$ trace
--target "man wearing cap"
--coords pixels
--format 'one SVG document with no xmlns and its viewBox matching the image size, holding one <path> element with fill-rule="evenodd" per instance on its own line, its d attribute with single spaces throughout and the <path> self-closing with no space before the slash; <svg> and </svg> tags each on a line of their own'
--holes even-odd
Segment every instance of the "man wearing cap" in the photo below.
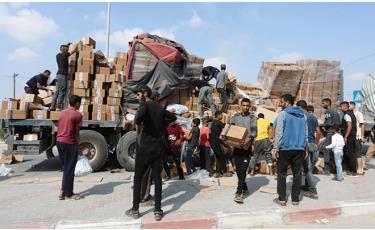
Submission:
<svg viewBox="0 0 375 230">
<path fill-rule="evenodd" d="M 55 110 L 55 109 L 60 111 L 63 109 L 63 105 L 62 105 L 67 88 L 67 79 L 69 64 L 69 56 L 77 51 L 77 44 L 74 45 L 74 49 L 70 52 L 69 51 L 69 47 L 71 43 L 68 43 L 68 44 L 60 46 L 60 51 L 61 52 L 56 55 L 56 59 L 58 67 L 58 70 L 56 76 L 56 91 L 54 95 L 51 107 L 51 110 Z"/>
<path fill-rule="evenodd" d="M 155 183 L 155 206 L 154 213 L 156 221 L 160 221 L 163 215 L 163 211 L 161 209 L 162 183 L 161 177 L 162 159 L 162 155 L 164 148 L 163 130 L 165 117 L 165 111 L 160 104 L 155 101 L 150 99 L 152 92 L 150 88 L 146 86 L 141 86 L 137 91 L 137 98 L 140 98 L 140 104 L 134 121 L 138 130 L 138 126 L 142 126 L 140 134 L 139 147 L 136 155 L 135 164 L 133 199 L 133 207 L 124 213 L 128 216 L 136 219 L 140 217 L 139 208 L 142 179 L 148 167 L 151 167 L 152 176 Z"/>
<path fill-rule="evenodd" d="M 228 107 L 228 100 L 226 90 L 226 85 L 228 82 L 228 75 L 225 70 L 226 70 L 226 66 L 225 64 L 221 64 L 221 70 L 217 75 L 217 82 L 216 87 L 219 93 L 220 93 L 220 97 L 222 105 L 221 112 L 226 112 Z"/>
</svg>

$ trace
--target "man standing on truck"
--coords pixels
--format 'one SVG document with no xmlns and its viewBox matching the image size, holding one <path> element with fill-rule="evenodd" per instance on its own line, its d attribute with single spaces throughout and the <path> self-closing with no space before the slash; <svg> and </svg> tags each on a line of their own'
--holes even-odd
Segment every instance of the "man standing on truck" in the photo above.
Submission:
<svg viewBox="0 0 375 230">
<path fill-rule="evenodd" d="M 141 98 L 141 101 L 134 121 L 137 126 L 142 125 L 142 129 L 139 148 L 136 155 L 135 164 L 133 199 L 133 207 L 124 213 L 128 216 L 136 219 L 140 217 L 139 208 L 141 188 L 142 179 L 148 167 L 151 166 L 152 176 L 155 183 L 155 207 L 154 212 L 155 220 L 159 221 L 162 219 L 163 213 L 161 208 L 162 188 L 161 172 L 162 164 L 162 156 L 164 148 L 163 129 L 165 122 L 165 111 L 159 103 L 150 99 L 151 94 L 152 92 L 150 88 L 146 86 L 140 86 L 136 95 Z"/>
<path fill-rule="evenodd" d="M 229 80 L 228 79 L 228 75 L 225 70 L 226 70 L 226 66 L 225 64 L 221 64 L 221 70 L 217 75 L 217 80 L 216 87 L 218 91 L 220 94 L 220 98 L 222 105 L 221 112 L 225 113 L 227 111 L 228 107 L 228 99 L 226 90 L 226 86 Z"/>
<path fill-rule="evenodd" d="M 352 110 L 356 118 L 356 123 L 357 131 L 356 135 L 355 152 L 357 160 L 357 173 L 360 175 L 364 175 L 364 169 L 366 157 L 365 155 L 362 155 L 362 143 L 365 143 L 366 141 L 364 137 L 364 131 L 365 133 L 364 124 L 364 119 L 363 115 L 360 111 L 356 109 L 356 105 L 355 102 L 351 101 L 349 102 L 350 106 L 350 110 Z"/>
<path fill-rule="evenodd" d="M 77 51 L 77 44 L 74 45 L 72 51 L 69 52 L 69 47 L 71 43 L 68 43 L 68 44 L 60 46 L 60 53 L 56 55 L 56 59 L 58 67 L 58 70 L 56 76 L 56 92 L 55 92 L 51 106 L 51 110 L 55 110 L 55 109 L 59 111 L 63 109 L 63 105 L 62 105 L 67 89 L 67 79 L 69 64 L 69 56 Z"/>
<path fill-rule="evenodd" d="M 197 89 L 199 91 L 198 108 L 199 114 L 202 119 L 203 119 L 204 114 L 203 109 L 204 104 L 205 104 L 211 108 L 212 115 L 213 114 L 215 114 L 216 110 L 216 108 L 213 97 L 212 92 L 213 94 L 212 89 L 208 82 L 207 82 L 203 80 L 199 80 L 195 79 L 196 80 L 192 80 L 191 83 L 193 88 L 192 93 L 194 94 Z"/>
<path fill-rule="evenodd" d="M 322 101 L 322 108 L 325 109 L 324 116 L 325 119 L 323 124 L 321 126 L 322 130 L 326 133 L 326 137 L 325 141 L 324 146 L 331 144 L 331 140 L 333 133 L 332 128 L 335 126 L 340 127 L 341 125 L 341 121 L 339 113 L 335 110 L 331 108 L 332 103 L 330 98 L 324 98 Z M 323 173 L 327 175 L 331 174 L 330 173 L 329 163 L 331 158 L 332 152 L 331 150 L 326 149 L 323 151 L 324 157 L 324 166 Z"/>
<path fill-rule="evenodd" d="M 75 95 L 71 95 L 69 99 L 69 103 L 70 107 L 63 111 L 58 122 L 57 141 L 57 147 L 61 158 L 63 163 L 63 175 L 61 191 L 59 197 L 62 200 L 79 200 L 81 197 L 77 194 L 73 194 L 74 175 L 75 167 L 77 162 L 78 152 L 78 146 L 80 141 L 80 137 L 79 132 L 82 125 L 82 114 L 78 111 L 80 107 L 81 103 L 81 98 Z"/>
</svg>

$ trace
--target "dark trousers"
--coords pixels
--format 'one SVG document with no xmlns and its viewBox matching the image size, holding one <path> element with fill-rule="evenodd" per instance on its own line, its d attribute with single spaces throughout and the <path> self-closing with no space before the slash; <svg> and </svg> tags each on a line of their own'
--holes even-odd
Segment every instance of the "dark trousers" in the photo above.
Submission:
<svg viewBox="0 0 375 230">
<path fill-rule="evenodd" d="M 67 197 L 74 195 L 73 191 L 74 179 L 74 175 L 75 167 L 77 162 L 78 152 L 77 148 L 75 144 L 69 144 L 61 142 L 56 143 L 62 163 L 63 174 L 61 190 L 64 191 L 64 195 Z"/>
<path fill-rule="evenodd" d="M 292 169 L 293 176 L 292 195 L 292 201 L 299 202 L 299 196 L 301 189 L 302 177 L 301 172 L 303 160 L 304 151 L 298 150 L 290 150 L 288 151 L 280 151 L 278 160 L 277 165 L 277 190 L 279 197 L 279 201 L 286 201 L 286 179 L 288 166 L 291 165 Z"/>
<path fill-rule="evenodd" d="M 220 99 L 222 104 L 221 111 L 222 112 L 226 113 L 228 108 L 228 100 L 227 93 L 225 88 L 219 88 L 218 90 L 220 94 Z"/>
<path fill-rule="evenodd" d="M 56 91 L 53 97 L 53 105 L 57 106 L 55 107 L 61 109 L 63 108 L 63 101 L 66 94 L 67 88 L 67 76 L 59 74 L 57 74 L 56 77 Z"/>
<path fill-rule="evenodd" d="M 164 170 L 167 176 L 167 177 L 171 178 L 171 174 L 169 165 L 168 164 L 168 160 L 170 155 L 166 154 L 163 157 L 162 161 L 163 167 Z"/>
<path fill-rule="evenodd" d="M 210 154 L 211 152 L 210 147 L 200 146 L 200 153 L 201 165 L 201 169 L 205 169 L 210 173 L 212 172 L 211 165 L 211 158 Z"/>
<path fill-rule="evenodd" d="M 181 155 L 180 151 L 172 151 L 172 155 L 174 160 L 174 162 L 176 166 L 179 178 L 180 179 L 184 179 L 184 176 L 183 171 L 181 167 Z"/>
<path fill-rule="evenodd" d="M 211 146 L 214 152 L 216 159 L 216 172 L 221 173 L 225 173 L 227 171 L 226 162 L 226 158 L 222 150 L 220 143 L 211 143 Z"/>
<path fill-rule="evenodd" d="M 233 152 L 233 156 L 234 162 L 236 169 L 236 174 L 238 178 L 238 182 L 236 194 L 240 194 L 244 191 L 248 190 L 246 183 L 246 180 L 247 170 L 249 166 L 250 160 L 250 152 L 245 150 L 235 148 Z"/>
<path fill-rule="evenodd" d="M 138 210 L 141 197 L 141 192 L 142 180 L 148 168 L 151 167 L 152 177 L 155 183 L 155 207 L 154 211 L 161 211 L 162 184 L 161 176 L 162 162 L 162 153 L 137 153 L 135 163 L 134 185 L 133 196 L 133 210 Z"/>
<path fill-rule="evenodd" d="M 150 189 L 152 180 L 151 171 L 151 167 L 149 167 L 146 171 L 142 179 L 141 189 L 141 193 L 140 198 L 142 200 L 146 199 L 150 194 Z"/>
<path fill-rule="evenodd" d="M 357 173 L 357 164 L 355 150 L 355 141 L 356 141 L 355 137 L 349 137 L 347 141 L 347 143 L 344 148 L 344 159 L 348 166 L 351 173 Z"/>
</svg>

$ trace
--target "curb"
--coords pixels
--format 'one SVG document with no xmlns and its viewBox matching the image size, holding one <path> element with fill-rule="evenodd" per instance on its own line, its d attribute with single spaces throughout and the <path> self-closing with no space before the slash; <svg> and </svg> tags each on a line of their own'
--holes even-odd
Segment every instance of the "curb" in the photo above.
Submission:
<svg viewBox="0 0 375 230">
<path fill-rule="evenodd" d="M 375 201 L 351 201 L 347 202 L 340 202 L 328 204 L 321 206 L 310 207 L 306 208 L 293 207 L 289 204 L 286 208 L 280 207 L 271 208 L 260 211 L 252 211 L 252 210 L 235 213 L 226 213 L 222 212 L 212 213 L 204 213 L 200 214 L 195 212 L 177 212 L 166 215 L 161 222 L 154 221 L 153 215 L 147 215 L 137 220 L 126 218 L 120 218 L 98 222 L 85 222 L 64 220 L 57 223 L 53 228 L 60 229 L 75 229 L 98 228 L 115 228 L 138 229 L 177 229 L 182 228 L 189 229 L 238 228 L 259 228 L 269 224 L 287 224 L 313 221 L 326 218 L 334 218 L 340 216 L 348 217 L 353 216 L 357 216 L 375 212 Z"/>
</svg>

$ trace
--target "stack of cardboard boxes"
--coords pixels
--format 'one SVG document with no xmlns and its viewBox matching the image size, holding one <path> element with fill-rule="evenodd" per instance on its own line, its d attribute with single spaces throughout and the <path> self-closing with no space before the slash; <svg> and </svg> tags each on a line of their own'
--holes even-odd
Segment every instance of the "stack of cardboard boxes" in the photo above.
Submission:
<svg viewBox="0 0 375 230">
<path fill-rule="evenodd" d="M 0 114 L 1 119 L 25 119 L 27 118 L 27 114 L 25 109 L 21 110 L 19 106 L 19 100 L 13 99 L 5 99 L 2 103 Z"/>
</svg>

